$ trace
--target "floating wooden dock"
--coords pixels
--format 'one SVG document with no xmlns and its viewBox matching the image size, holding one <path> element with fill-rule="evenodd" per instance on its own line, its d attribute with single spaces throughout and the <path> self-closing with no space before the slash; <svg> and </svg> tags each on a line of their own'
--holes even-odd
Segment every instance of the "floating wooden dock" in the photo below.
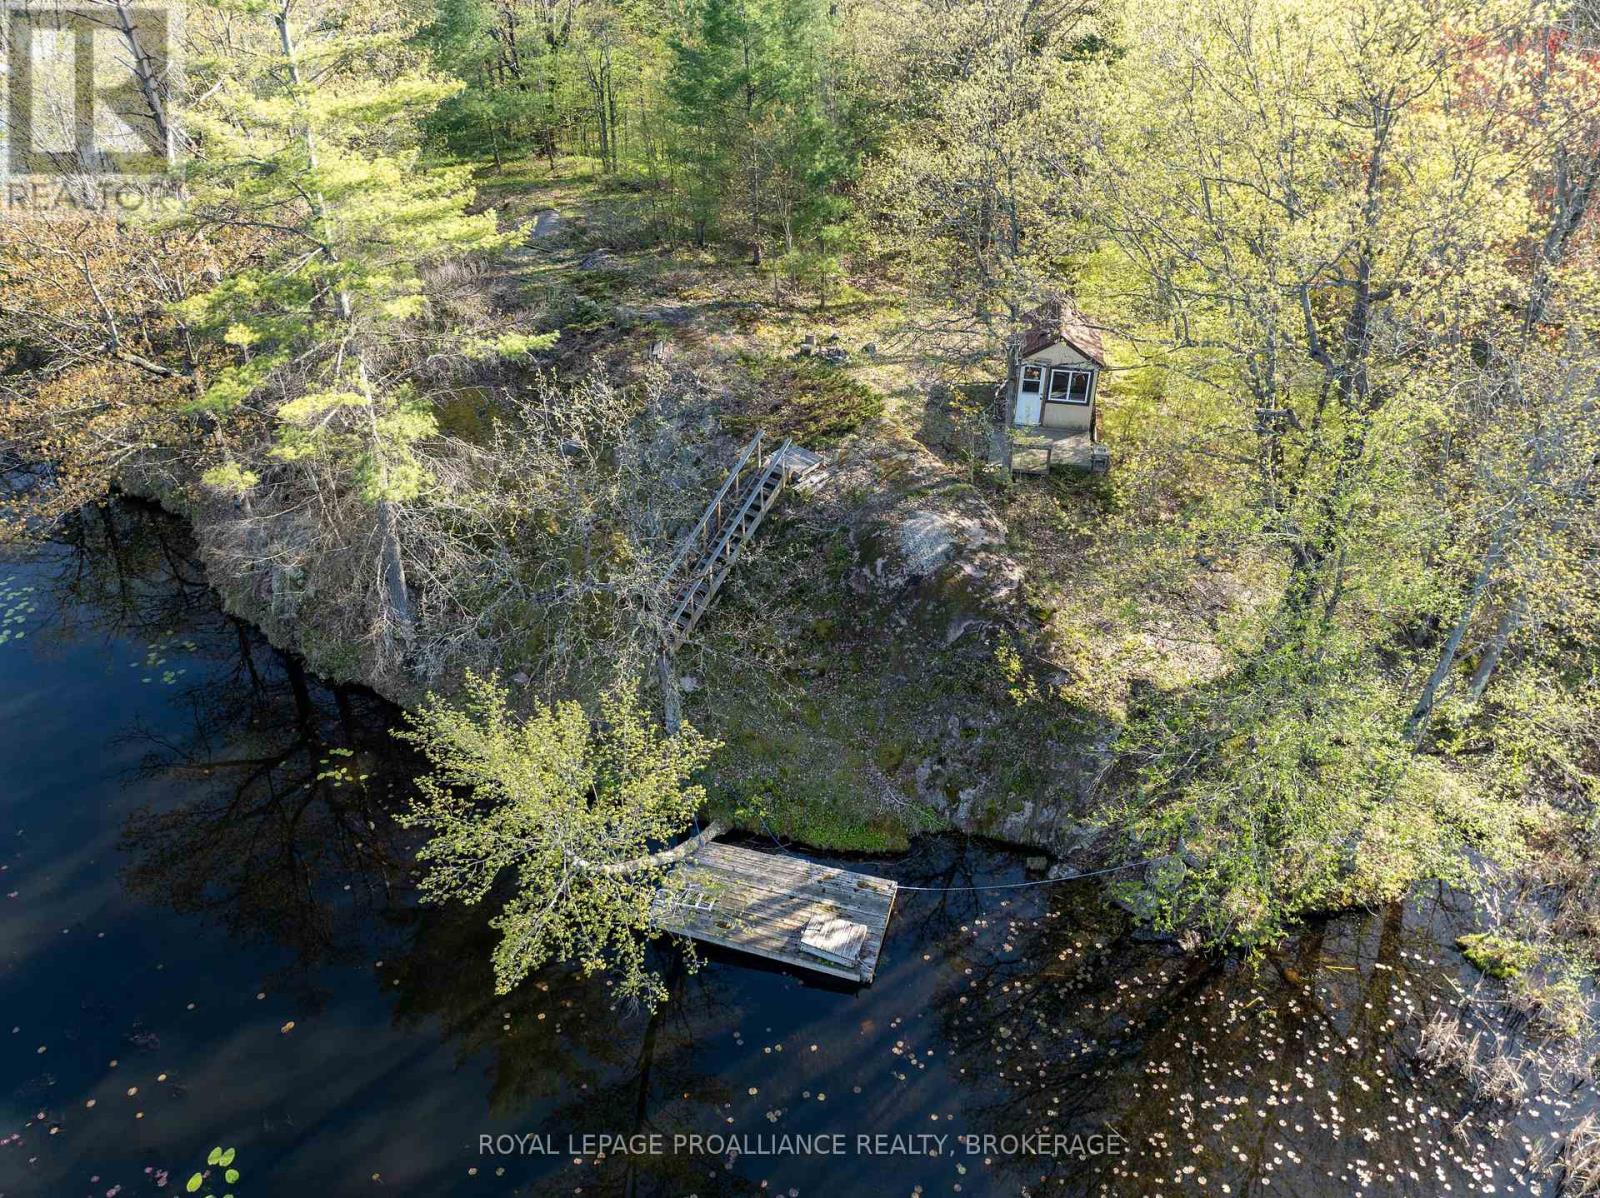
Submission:
<svg viewBox="0 0 1600 1198">
<path fill-rule="evenodd" d="M 896 882 L 780 855 L 709 842 L 675 866 L 653 904 L 652 921 L 661 930 L 856 982 L 871 983 L 898 888 Z"/>
</svg>

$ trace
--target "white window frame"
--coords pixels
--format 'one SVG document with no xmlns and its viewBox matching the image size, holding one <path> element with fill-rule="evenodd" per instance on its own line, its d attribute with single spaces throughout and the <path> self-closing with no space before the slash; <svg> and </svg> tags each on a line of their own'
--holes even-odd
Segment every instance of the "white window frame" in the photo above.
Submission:
<svg viewBox="0 0 1600 1198">
<path fill-rule="evenodd" d="M 1043 403 L 1066 407 L 1087 407 L 1093 404 L 1097 387 L 1097 370 L 1069 365 L 1051 367 L 1049 383 L 1042 396 Z M 1088 380 L 1084 398 L 1080 400 L 1070 398 L 1072 386 L 1071 376 L 1076 374 L 1086 376 Z M 1057 375 L 1069 376 L 1064 394 L 1069 398 L 1055 398 L 1054 381 Z"/>
<path fill-rule="evenodd" d="M 1021 389 L 1024 394 L 1038 394 L 1043 397 L 1046 380 L 1046 368 L 1043 364 L 1033 363 L 1023 363 L 1021 369 Z M 1028 385 L 1031 372 L 1035 386 L 1030 393 Z"/>
</svg>

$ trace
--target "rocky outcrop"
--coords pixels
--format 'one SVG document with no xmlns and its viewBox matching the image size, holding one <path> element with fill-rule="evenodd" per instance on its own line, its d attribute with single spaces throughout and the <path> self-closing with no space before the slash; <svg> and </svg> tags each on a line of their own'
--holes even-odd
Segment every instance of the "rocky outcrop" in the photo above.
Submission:
<svg viewBox="0 0 1600 1198">
<path fill-rule="evenodd" d="M 837 801 L 895 813 L 909 831 L 942 827 L 1038 848 L 1078 861 L 1094 837 L 1080 821 L 1109 756 L 1114 730 L 1101 725 L 1065 726 L 1010 698 L 996 654 L 999 645 L 1027 645 L 1035 631 L 1022 599 L 1024 571 L 1006 549 L 1006 529 L 978 486 L 920 445 L 880 425 L 846 442 L 802 487 L 803 524 L 845 551 L 838 571 L 812 571 L 789 603 L 792 651 L 813 660 L 843 695 L 828 708 L 839 713 L 839 728 L 823 722 L 807 736 L 818 755 L 861 763 L 837 776 Z M 228 611 L 262 628 L 276 646 L 302 656 L 312 670 L 337 680 L 363 684 L 399 704 L 415 701 L 422 687 L 416 680 L 385 667 L 369 646 L 349 644 L 321 615 L 339 596 L 323 594 L 329 581 L 295 577 L 292 567 L 232 571 L 214 529 L 239 524 L 232 509 L 212 511 L 192 481 L 161 461 L 147 461 L 126 472 L 125 488 L 189 519 L 196 527 L 203 557 Z M 736 700 L 709 671 L 681 688 L 698 710 L 694 718 L 739 745 L 739 734 L 719 725 L 723 707 Z M 807 771 L 791 761 L 793 741 L 770 744 L 777 776 L 793 778 Z M 768 599 L 785 581 L 754 578 L 748 586 Z M 767 537 L 783 538 L 783 520 Z"/>
<path fill-rule="evenodd" d="M 697 718 L 750 757 L 744 788 L 778 794 L 780 805 L 878 812 L 909 831 L 937 826 L 1079 856 L 1092 836 L 1079 824 L 1107 761 L 1115 730 L 1048 697 L 1050 682 L 1030 659 L 1037 630 L 1024 602 L 1021 565 L 1006 550 L 1006 529 L 981 489 L 921 445 L 876 426 L 831 453 L 824 469 L 804 484 L 803 514 L 782 518 L 771 540 L 790 542 L 799 570 L 776 567 L 747 579 L 750 612 L 727 613 L 734 625 L 755 610 L 783 628 L 773 659 L 790 663 L 786 677 L 772 677 L 772 698 L 751 696 L 755 687 L 769 685 L 762 674 L 730 681 L 708 676 L 704 695 L 696 695 Z M 767 719 L 802 691 L 811 714 L 804 729 Z M 868 847 L 843 835 L 829 847 Z M 763 551 L 781 557 L 787 549 L 770 541 Z M 782 604 L 774 604 L 771 592 L 789 587 Z M 791 834 L 805 835 L 805 811 Z"/>
</svg>

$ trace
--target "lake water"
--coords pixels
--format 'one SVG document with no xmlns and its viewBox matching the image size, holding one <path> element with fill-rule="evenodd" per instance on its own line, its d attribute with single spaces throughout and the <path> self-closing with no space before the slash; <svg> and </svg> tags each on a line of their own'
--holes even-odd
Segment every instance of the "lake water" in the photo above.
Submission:
<svg viewBox="0 0 1600 1198">
<path fill-rule="evenodd" d="M 1450 945 L 1465 915 L 1448 893 L 1321 924 L 1259 963 L 1199 960 L 1136 938 L 1090 882 L 972 890 L 1028 880 L 1022 853 L 946 836 L 869 867 L 921 890 L 902 890 L 873 987 L 834 987 L 732 955 L 710 954 L 695 973 L 663 951 L 673 998 L 655 1017 L 614 1009 L 605 983 L 557 969 L 503 997 L 493 994 L 483 911 L 418 909 L 407 881 L 408 844 L 389 819 L 413 767 L 389 735 L 395 712 L 368 694 L 322 686 L 219 609 L 178 525 L 140 506 L 88 512 L 66 540 L 0 567 L 0 1198 L 176 1194 L 215 1144 L 238 1148 L 238 1198 L 411 1195 L 1389 1194 L 1554 1193 L 1522 1168 L 1530 1146 L 1589 1097 L 1537 1093 L 1517 1112 L 1477 1105 L 1412 1062 L 1419 1022 L 1473 980 Z M 597 1161 L 598 1136 L 629 1138 Z"/>
</svg>

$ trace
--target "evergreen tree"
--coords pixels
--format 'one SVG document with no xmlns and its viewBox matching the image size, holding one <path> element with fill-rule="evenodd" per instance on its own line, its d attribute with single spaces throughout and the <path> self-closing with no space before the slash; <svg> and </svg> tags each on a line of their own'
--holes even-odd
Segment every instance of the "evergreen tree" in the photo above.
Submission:
<svg viewBox="0 0 1600 1198">
<path fill-rule="evenodd" d="M 712 233 L 722 203 L 736 173 L 742 138 L 737 105 L 751 83 L 746 67 L 751 30 L 745 16 L 746 0 L 702 0 L 691 9 L 690 29 L 672 40 L 668 92 L 679 131 L 680 185 L 696 245 L 704 245 Z"/>
<path fill-rule="evenodd" d="M 199 65 L 215 76 L 187 120 L 205 148 L 194 177 L 197 219 L 210 225 L 257 230 L 270 240 L 258 263 L 180 305 L 189 321 L 216 332 L 235 352 L 235 361 L 211 380 L 201 404 L 225 412 L 252 395 L 271 394 L 277 431 L 273 459 L 328 468 L 339 486 L 355 489 L 375 514 L 378 551 L 374 569 L 385 636 L 406 640 L 412 619 L 397 512 L 423 495 L 430 480 L 416 445 L 436 431 L 428 400 L 406 376 L 408 365 L 427 352 L 475 356 L 526 351 L 548 340 L 510 333 L 492 337 L 430 318 L 424 271 L 439 261 L 507 246 L 515 235 L 498 232 L 493 213 L 468 213 L 473 194 L 466 169 L 426 169 L 418 161 L 419 122 L 462 85 L 422 70 L 404 41 L 417 30 L 389 7 L 341 2 L 309 6 L 286 0 L 269 7 L 247 1 L 224 13 L 227 51 Z M 255 472 L 230 463 L 210 473 L 209 482 L 243 493 L 257 481 Z"/>
<path fill-rule="evenodd" d="M 768 234 L 779 233 L 790 251 L 798 239 L 821 234 L 842 212 L 834 193 L 854 166 L 823 106 L 823 88 L 831 37 L 830 9 L 820 0 L 700 0 L 690 8 L 685 28 L 672 39 L 667 87 L 679 139 L 680 184 L 695 243 L 703 245 L 726 215 L 726 231 L 741 230 L 755 263 L 760 264 Z"/>
</svg>

